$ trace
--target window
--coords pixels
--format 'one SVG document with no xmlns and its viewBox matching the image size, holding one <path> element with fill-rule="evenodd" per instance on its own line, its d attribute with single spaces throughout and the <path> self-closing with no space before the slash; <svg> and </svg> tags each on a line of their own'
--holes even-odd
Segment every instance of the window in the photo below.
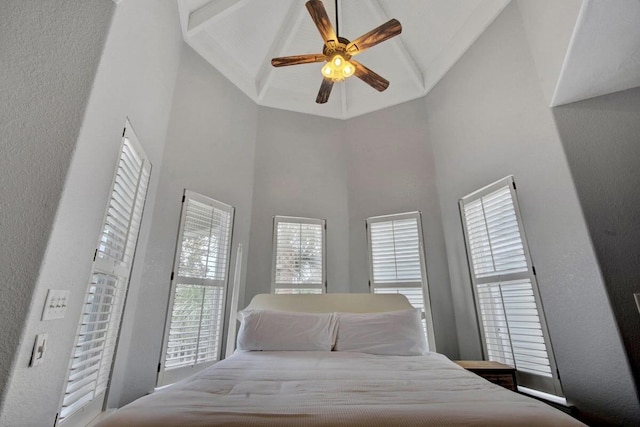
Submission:
<svg viewBox="0 0 640 427">
<path fill-rule="evenodd" d="M 370 282 L 371 292 L 379 294 L 397 293 L 405 295 L 413 306 L 422 310 L 423 314 L 423 325 L 430 351 L 435 351 L 435 342 L 428 290 L 422 233 L 421 215 L 418 211 L 409 213 L 372 217 L 366 220 L 369 250 Z"/>
<path fill-rule="evenodd" d="M 326 289 L 325 237 L 326 233 L 326 220 L 280 216 L 275 216 L 274 221 L 272 279 L 272 292 L 279 294 L 296 294 L 323 293 Z"/>
<path fill-rule="evenodd" d="M 210 365 L 220 359 L 224 315 L 234 213 L 233 207 L 193 192 L 185 191 L 183 201 L 178 240 L 172 276 L 172 287 L 164 344 L 165 350 L 157 385 L 169 384 L 194 373 Z"/>
<path fill-rule="evenodd" d="M 562 396 L 538 291 L 535 274 L 527 246 L 516 196 L 515 185 L 512 177 L 508 177 L 460 199 L 460 206 L 472 282 L 485 354 L 488 359 L 514 366 L 517 370 L 519 384 L 525 387 Z"/>
<path fill-rule="evenodd" d="M 94 402 L 101 409 L 111 372 L 112 361 L 115 353 L 121 319 L 140 227 L 151 167 L 129 123 L 127 122 L 120 151 L 120 155 L 93 263 L 83 311 L 79 322 L 60 412 L 60 422 Z"/>
</svg>

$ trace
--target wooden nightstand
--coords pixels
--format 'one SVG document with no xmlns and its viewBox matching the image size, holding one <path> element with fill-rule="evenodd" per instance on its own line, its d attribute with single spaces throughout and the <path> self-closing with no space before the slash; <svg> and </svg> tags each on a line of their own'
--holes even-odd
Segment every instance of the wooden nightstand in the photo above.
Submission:
<svg viewBox="0 0 640 427">
<path fill-rule="evenodd" d="M 515 373 L 515 369 L 507 365 L 493 361 L 477 361 L 462 360 L 454 362 L 467 370 L 476 374 L 495 384 L 499 385 L 513 391 L 517 391 L 517 382 Z"/>
</svg>

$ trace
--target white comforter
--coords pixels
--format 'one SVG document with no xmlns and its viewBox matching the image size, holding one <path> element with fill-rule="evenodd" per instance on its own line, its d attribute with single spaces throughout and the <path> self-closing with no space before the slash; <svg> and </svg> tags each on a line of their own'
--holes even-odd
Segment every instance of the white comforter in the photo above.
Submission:
<svg viewBox="0 0 640 427">
<path fill-rule="evenodd" d="M 494 385 L 464 370 L 443 356 L 433 353 L 422 356 L 382 356 L 345 352 L 240 352 L 202 372 L 175 385 L 142 398 L 122 408 L 97 426 L 286 426 L 488 426 L 576 426 L 581 424 L 567 415 L 535 400 Z"/>
</svg>

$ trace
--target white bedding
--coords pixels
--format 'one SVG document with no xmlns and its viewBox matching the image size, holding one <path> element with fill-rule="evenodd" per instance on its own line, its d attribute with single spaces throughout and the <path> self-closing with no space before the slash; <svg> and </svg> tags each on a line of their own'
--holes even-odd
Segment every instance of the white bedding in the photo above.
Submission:
<svg viewBox="0 0 640 427">
<path fill-rule="evenodd" d="M 577 426 L 582 424 L 567 415 L 540 402 L 497 386 L 466 371 L 439 354 L 432 353 L 420 356 L 384 356 L 347 352 L 266 352 L 237 352 L 231 357 L 186 380 L 133 402 L 98 424 L 99 427 L 148 426 L 389 426 Z"/>
</svg>

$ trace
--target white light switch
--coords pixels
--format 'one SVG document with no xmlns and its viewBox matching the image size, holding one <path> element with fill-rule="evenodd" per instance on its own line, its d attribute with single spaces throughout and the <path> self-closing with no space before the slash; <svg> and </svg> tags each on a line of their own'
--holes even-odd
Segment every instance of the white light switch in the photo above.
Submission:
<svg viewBox="0 0 640 427">
<path fill-rule="evenodd" d="M 35 340 L 31 358 L 29 365 L 31 367 L 37 366 L 37 365 L 41 364 L 44 359 L 46 348 L 48 344 L 48 334 L 45 333 L 37 335 Z"/>
<path fill-rule="evenodd" d="M 48 320 L 64 318 L 69 298 L 70 292 L 69 290 L 59 290 L 49 289 L 48 292 L 43 311 L 41 320 Z"/>
</svg>

